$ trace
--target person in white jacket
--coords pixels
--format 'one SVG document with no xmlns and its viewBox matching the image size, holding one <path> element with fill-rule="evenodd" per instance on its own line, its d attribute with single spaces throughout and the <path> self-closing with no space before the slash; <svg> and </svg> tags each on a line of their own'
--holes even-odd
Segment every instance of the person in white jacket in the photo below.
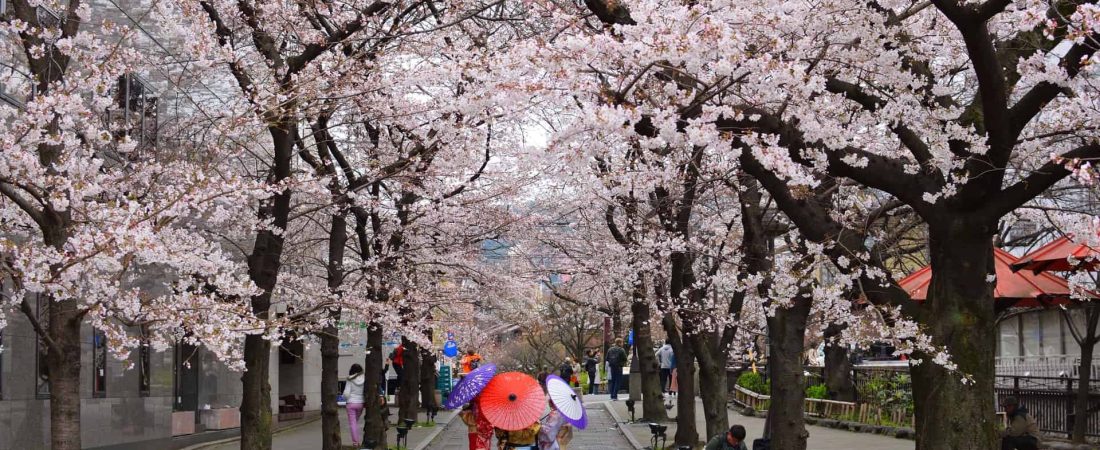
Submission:
<svg viewBox="0 0 1100 450">
<path fill-rule="evenodd" d="M 660 348 L 656 354 L 659 364 L 660 371 L 659 376 L 662 392 L 663 393 L 669 392 L 672 371 L 674 368 L 674 352 L 672 346 L 666 342 Z"/>
<path fill-rule="evenodd" d="M 365 379 L 363 368 L 358 364 L 353 364 L 350 369 L 343 394 L 346 401 L 346 407 L 350 432 L 354 447 L 358 448 L 361 442 L 361 431 L 357 420 L 364 409 L 364 391 Z"/>
</svg>

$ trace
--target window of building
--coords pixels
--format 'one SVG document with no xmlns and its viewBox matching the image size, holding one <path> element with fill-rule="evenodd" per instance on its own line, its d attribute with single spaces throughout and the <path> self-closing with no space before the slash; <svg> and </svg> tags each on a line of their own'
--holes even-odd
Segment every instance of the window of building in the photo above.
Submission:
<svg viewBox="0 0 1100 450">
<path fill-rule="evenodd" d="M 92 396 L 96 398 L 101 398 L 106 396 L 106 371 L 107 349 L 106 337 L 102 330 L 97 329 L 93 331 L 93 366 L 93 377 Z"/>
<path fill-rule="evenodd" d="M 174 381 L 174 400 L 173 411 L 196 411 L 198 407 L 198 385 L 201 359 L 198 354 L 198 347 L 181 342 L 175 346 Z"/>
<path fill-rule="evenodd" d="M 1021 314 L 1021 326 L 1022 356 L 1031 357 L 1042 356 L 1042 336 L 1041 315 L 1033 313 Z"/>
<path fill-rule="evenodd" d="M 36 361 L 36 391 L 35 393 L 37 398 L 49 398 L 50 394 L 49 376 L 48 359 L 47 361 L 48 349 L 48 345 L 39 335 L 36 341 L 36 352 L 37 356 Z M 36 294 L 36 310 L 38 322 L 43 329 L 49 329 L 49 299 Z"/>
<path fill-rule="evenodd" d="M 1021 356 L 1020 345 L 1020 323 L 1019 316 L 1008 319 L 1000 323 L 999 328 L 998 355 L 1002 357 L 1016 357 Z"/>
<path fill-rule="evenodd" d="M 1056 310 L 1048 310 L 1040 313 L 1040 319 L 1042 331 L 1042 356 L 1051 356 L 1064 355 L 1066 350 L 1062 332 L 1062 321 L 1061 312 Z"/>
<path fill-rule="evenodd" d="M 146 397 L 150 395 L 151 381 L 151 351 L 148 340 L 143 337 L 139 350 L 139 361 L 138 365 L 139 375 L 139 396 Z"/>
</svg>

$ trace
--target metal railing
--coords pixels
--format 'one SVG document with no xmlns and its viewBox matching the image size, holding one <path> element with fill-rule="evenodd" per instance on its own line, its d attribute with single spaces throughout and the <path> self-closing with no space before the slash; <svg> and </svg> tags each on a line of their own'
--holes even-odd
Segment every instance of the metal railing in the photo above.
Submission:
<svg viewBox="0 0 1100 450">
<path fill-rule="evenodd" d="M 1008 375 L 1042 377 L 1077 377 L 1079 373 L 1080 357 L 1071 355 L 1052 355 L 1050 356 L 1001 357 L 996 357 L 996 371 L 998 375 Z M 1091 379 L 1100 379 L 1100 364 L 1091 364 Z"/>
<path fill-rule="evenodd" d="M 1026 407 L 1037 422 L 1041 431 L 1066 438 L 1072 431 L 1078 384 L 1076 378 L 1042 377 L 1031 377 L 1011 375 L 998 375 L 996 379 L 995 390 L 998 401 L 1008 396 L 1013 396 L 1019 399 L 1021 406 Z M 1094 381 L 1090 384 L 1088 406 L 1088 415 L 1086 436 L 1100 437 L 1100 384 Z"/>
</svg>

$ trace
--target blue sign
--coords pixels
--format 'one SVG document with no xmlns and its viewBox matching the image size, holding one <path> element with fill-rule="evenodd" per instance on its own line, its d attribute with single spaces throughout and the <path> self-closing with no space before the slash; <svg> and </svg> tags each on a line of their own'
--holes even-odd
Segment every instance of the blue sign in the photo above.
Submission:
<svg viewBox="0 0 1100 450">
<path fill-rule="evenodd" d="M 443 348 L 443 352 L 446 357 L 453 357 L 457 356 L 458 352 L 458 348 L 456 342 L 452 340 L 445 341 Z"/>
<path fill-rule="evenodd" d="M 628 337 L 628 344 L 632 346 L 633 345 L 634 333 L 633 329 L 632 328 L 629 332 Z"/>
</svg>

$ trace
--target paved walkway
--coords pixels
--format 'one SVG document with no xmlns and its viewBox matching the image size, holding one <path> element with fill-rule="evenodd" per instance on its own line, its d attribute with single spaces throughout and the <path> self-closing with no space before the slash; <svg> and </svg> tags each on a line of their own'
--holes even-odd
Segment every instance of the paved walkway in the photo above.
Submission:
<svg viewBox="0 0 1100 450">
<path fill-rule="evenodd" d="M 314 450 L 320 447 L 321 433 L 321 420 L 317 418 L 311 422 L 276 433 L 273 439 L 273 450 Z M 427 442 L 434 438 L 448 423 L 454 417 L 454 412 L 442 411 L 436 418 L 436 427 L 413 428 L 409 433 L 408 446 L 410 450 L 422 449 L 426 448 Z M 339 412 L 341 424 L 341 440 L 346 449 L 351 449 L 351 439 L 345 410 L 341 408 Z M 230 441 L 212 445 L 197 446 L 193 449 L 212 450 L 236 450 L 240 448 L 239 438 Z M 388 431 L 387 443 L 391 446 L 396 445 L 396 432 L 392 426 Z M 396 417 L 397 413 L 396 408 L 392 408 L 392 417 Z M 420 413 L 421 420 L 426 420 L 424 413 Z M 460 421 L 455 418 L 454 422 L 462 425 Z"/>
<path fill-rule="evenodd" d="M 624 450 L 633 448 L 618 428 L 614 420 L 602 403 L 589 403 L 586 407 L 589 417 L 588 426 L 583 430 L 575 430 L 573 439 L 568 446 L 568 450 Z M 467 427 L 459 420 L 455 420 L 438 437 L 427 446 L 425 450 L 468 450 Z"/>
<path fill-rule="evenodd" d="M 589 417 L 588 428 L 574 431 L 574 440 L 568 445 L 569 450 L 622 450 L 648 448 L 651 436 L 647 423 L 628 423 L 629 415 L 624 401 L 610 402 L 607 395 L 585 396 Z M 877 435 L 849 432 L 825 427 L 807 426 L 810 435 L 808 448 L 816 450 L 839 450 L 862 449 L 889 450 L 912 450 L 916 447 L 913 441 Z M 468 450 L 468 444 L 465 425 L 454 416 L 455 412 L 444 412 L 438 416 L 436 428 L 414 428 L 409 435 L 409 450 Z M 274 450 L 312 450 L 319 447 L 321 424 L 319 419 L 276 433 L 273 442 Z M 747 428 L 750 441 L 761 435 L 764 423 L 763 418 L 745 417 L 731 410 L 729 414 L 730 424 L 739 423 Z M 235 450 L 239 448 L 239 439 L 226 442 L 198 447 L 204 450 Z M 344 411 L 340 409 L 342 440 L 347 446 L 351 442 Z M 697 401 L 697 430 L 705 430 L 701 401 Z M 671 445 L 676 428 L 675 423 L 668 423 L 668 445 Z M 391 446 L 396 443 L 396 433 L 391 427 L 388 441 Z M 674 406 L 669 412 L 669 417 L 675 417 L 677 411 Z M 641 415 L 640 403 L 636 414 Z M 629 439 L 623 433 L 629 433 Z"/>
<path fill-rule="evenodd" d="M 807 426 L 809 436 L 807 448 L 815 450 L 840 450 L 863 449 L 886 450 L 914 450 L 915 441 L 871 434 L 857 433 L 816 426 Z M 630 416 L 624 400 L 609 402 L 618 418 L 623 421 L 623 429 L 631 433 L 638 444 L 643 448 L 649 447 L 652 435 L 646 423 L 628 424 Z M 764 418 L 743 416 L 729 409 L 729 424 L 742 424 L 747 429 L 749 442 L 763 434 Z M 701 400 L 696 400 L 696 427 L 701 434 L 706 432 Z M 668 446 L 672 445 L 677 426 L 673 422 L 668 424 L 667 434 L 668 438 Z M 674 405 L 668 414 L 671 419 L 676 416 L 677 409 Z M 640 401 L 636 406 L 636 415 L 642 415 Z"/>
</svg>

